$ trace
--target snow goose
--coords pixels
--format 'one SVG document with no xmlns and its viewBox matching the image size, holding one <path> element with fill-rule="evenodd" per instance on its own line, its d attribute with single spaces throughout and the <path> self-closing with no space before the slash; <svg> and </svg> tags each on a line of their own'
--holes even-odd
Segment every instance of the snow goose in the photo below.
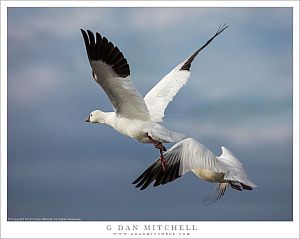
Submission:
<svg viewBox="0 0 300 239">
<path fill-rule="evenodd" d="M 184 135 L 170 131 L 157 122 L 163 122 L 164 112 L 168 104 L 187 81 L 190 75 L 190 68 L 192 62 L 199 52 L 203 49 L 217 36 L 227 28 L 226 24 L 220 26 L 214 36 L 209 39 L 206 43 L 187 59 L 178 65 L 147 93 L 144 100 L 133 84 L 130 77 L 130 69 L 126 59 L 120 50 L 97 32 L 95 37 L 93 33 L 89 30 L 85 31 L 81 29 L 85 44 L 88 57 L 92 70 L 92 75 L 94 79 L 104 90 L 112 104 L 115 112 L 104 112 L 100 110 L 96 110 L 90 113 L 85 122 L 105 124 L 109 125 L 119 132 L 136 140 L 143 143 L 151 143 L 160 150 L 160 159 L 164 170 L 166 165 L 162 152 L 167 150 L 162 143 L 178 142 L 186 137 Z"/>
<path fill-rule="evenodd" d="M 216 201 L 223 196 L 227 187 L 230 186 L 234 189 L 241 191 L 243 190 L 252 190 L 256 185 L 249 180 L 241 163 L 228 149 L 222 146 L 222 153 L 219 157 L 214 155 L 212 152 L 199 142 L 192 138 L 186 138 L 173 146 L 164 153 L 164 157 L 168 164 L 167 170 L 163 170 L 159 160 L 155 162 L 142 173 L 132 184 L 137 184 L 136 188 L 143 190 L 149 186 L 155 180 L 154 186 L 163 185 L 172 181 L 182 176 L 187 172 L 191 171 L 198 177 L 209 182 L 218 183 L 216 189 L 216 193 L 204 199 L 204 204 L 207 205 L 214 201 Z"/>
</svg>

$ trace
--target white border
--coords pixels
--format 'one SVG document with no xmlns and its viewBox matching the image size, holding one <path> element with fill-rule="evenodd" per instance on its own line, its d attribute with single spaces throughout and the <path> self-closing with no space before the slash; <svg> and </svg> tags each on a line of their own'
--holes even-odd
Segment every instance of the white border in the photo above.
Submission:
<svg viewBox="0 0 300 239">
<path fill-rule="evenodd" d="M 300 158 L 299 151 L 299 110 L 299 82 L 300 78 L 299 73 L 299 32 L 299 1 L 297 5 L 293 10 L 293 193 L 294 191 L 293 198 L 293 202 L 294 220 L 297 220 L 299 226 L 299 172 L 299 167 L 300 169 L 299 162 Z M 300 239 L 299 230 L 298 230 L 298 236 Z"/>
<path fill-rule="evenodd" d="M 2 0 L 3 6 L 6 7 L 297 7 L 299 4 L 297 0 L 275 1 L 237 1 L 14 1 Z"/>
<path fill-rule="evenodd" d="M 222 238 L 226 237 L 233 238 L 240 238 L 245 235 L 248 238 L 299 238 L 299 1 L 293 1 L 205 1 L 158 1 L 104 1 L 100 2 L 90 1 L 83 2 L 79 1 L 72 2 L 68 1 L 2 1 L 1 4 L 1 110 L 1 238 L 95 238 L 118 238 L 112 236 L 111 232 L 105 229 L 109 225 L 142 225 L 173 224 L 196 225 L 198 229 L 197 233 L 193 233 L 187 238 Z M 7 84 L 7 38 L 2 36 L 7 36 L 7 7 L 117 7 L 123 7 L 293 7 L 293 97 L 293 160 L 293 210 L 294 220 L 291 222 L 202 222 L 195 221 L 185 222 L 145 222 L 141 221 L 121 222 L 110 222 L 106 221 L 100 222 L 7 222 L 7 128 Z M 178 236 L 151 236 L 147 238 L 178 238 Z M 126 238 L 135 238 L 139 236 L 126 236 Z"/>
</svg>

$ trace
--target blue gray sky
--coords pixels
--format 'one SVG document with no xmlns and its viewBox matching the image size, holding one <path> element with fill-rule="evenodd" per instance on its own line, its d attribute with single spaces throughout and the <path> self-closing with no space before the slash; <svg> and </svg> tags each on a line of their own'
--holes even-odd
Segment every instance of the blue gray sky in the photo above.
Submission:
<svg viewBox="0 0 300 239">
<path fill-rule="evenodd" d="M 269 220 L 293 220 L 292 197 L 292 31 L 292 9 L 286 8 L 8 8 L 8 217 L 57 217 L 80 218 L 84 220 Z M 83 121 L 93 109 L 111 110 L 111 105 L 105 94 L 93 80 L 80 30 L 81 28 L 99 32 L 119 47 L 130 63 L 132 79 L 136 87 L 143 95 L 166 74 L 208 40 L 224 21 L 230 26 L 194 60 L 191 70 L 191 78 L 167 109 L 164 125 L 170 129 L 181 132 L 202 142 L 217 155 L 221 154 L 220 146 L 227 146 L 244 165 L 250 179 L 259 186 L 251 192 L 240 192 L 229 189 L 221 201 L 209 207 L 202 207 L 201 200 L 213 191 L 215 185 L 200 180 L 190 173 L 168 185 L 139 191 L 130 183 L 157 158 L 158 152 L 151 145 L 141 144 L 116 132 L 108 126 L 88 124 Z"/>
</svg>

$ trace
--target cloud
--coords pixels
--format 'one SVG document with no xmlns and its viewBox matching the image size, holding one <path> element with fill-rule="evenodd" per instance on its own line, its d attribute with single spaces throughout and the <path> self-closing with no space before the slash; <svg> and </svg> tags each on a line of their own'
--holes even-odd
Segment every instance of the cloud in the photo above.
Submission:
<svg viewBox="0 0 300 239">
<path fill-rule="evenodd" d="M 25 63 L 23 67 L 19 68 L 19 71 L 11 71 L 8 77 L 8 81 L 9 99 L 15 101 L 16 104 L 32 104 L 50 97 L 54 96 L 49 94 L 57 89 L 61 86 L 61 80 L 64 76 L 64 72 L 63 72 L 58 68 L 54 65 L 40 64 L 34 65 L 28 65 Z"/>
<path fill-rule="evenodd" d="M 37 43 L 42 36 L 69 39 L 73 39 L 75 35 L 77 35 L 80 28 L 84 28 L 97 22 L 104 22 L 109 12 L 98 9 L 89 9 L 87 12 L 77 8 L 48 8 L 44 9 L 38 8 L 11 8 L 8 13 L 8 24 L 14 25 L 14 27 L 8 27 L 8 35 L 12 40 L 33 41 L 33 43 Z M 77 28 L 77 32 L 73 31 Z"/>
<path fill-rule="evenodd" d="M 288 9 L 271 9 L 262 10 L 242 8 L 214 8 L 131 8 L 124 10 L 117 8 L 106 8 L 84 9 L 72 8 L 58 9 L 54 8 L 49 10 L 39 9 L 30 9 L 31 17 L 24 15 L 22 9 L 16 9 L 9 14 L 9 23 L 15 26 L 8 28 L 8 35 L 10 42 L 21 43 L 25 46 L 34 48 L 38 46 L 43 47 L 42 38 L 48 46 L 52 38 L 63 39 L 64 44 L 70 44 L 70 40 L 77 38 L 78 44 L 82 42 L 79 32 L 79 28 L 90 28 L 115 37 L 110 40 L 118 42 L 123 42 L 123 46 L 130 60 L 132 71 L 138 79 L 142 78 L 144 82 L 136 82 L 139 88 L 143 88 L 145 84 L 149 87 L 202 44 L 211 36 L 207 33 L 217 28 L 220 19 L 228 19 L 230 27 L 216 40 L 196 59 L 192 67 L 192 73 L 193 87 L 190 91 L 196 91 L 204 97 L 215 99 L 227 97 L 233 93 L 237 96 L 258 94 L 268 97 L 285 97 L 290 95 L 292 90 L 292 74 L 290 74 L 292 65 L 292 49 L 291 44 L 284 44 L 281 32 L 290 30 L 292 18 L 289 18 Z M 273 25 L 260 24 L 265 17 L 272 19 Z M 274 47 L 279 51 L 283 48 L 290 47 L 280 54 L 274 52 Z M 285 41 L 291 41 L 291 34 L 285 34 Z M 269 87 L 270 83 L 280 85 L 280 87 Z M 162 72 L 154 78 L 147 75 L 155 75 L 158 71 Z M 199 19 L 206 23 L 199 27 Z M 191 27 L 197 29 L 194 33 L 190 32 Z M 119 22 L 126 26 L 120 29 Z M 164 35 L 164 31 L 168 31 L 168 35 Z M 113 20 L 107 21 L 113 16 Z M 172 49 L 167 52 L 166 48 Z"/>
<path fill-rule="evenodd" d="M 227 143 L 233 144 L 240 148 L 249 147 L 255 148 L 257 145 L 270 144 L 280 144 L 283 142 L 291 142 L 293 135 L 291 111 L 285 111 L 277 114 L 269 113 L 269 115 L 262 113 L 247 117 L 247 114 L 243 117 L 239 116 L 239 111 L 232 115 L 224 115 L 225 111 L 221 111 L 215 116 L 216 120 L 212 117 L 204 117 L 193 115 L 193 117 L 189 117 L 177 119 L 167 120 L 167 124 L 170 129 L 178 130 L 185 133 L 188 137 L 193 137 L 200 140 L 211 139 L 215 139 L 220 146 Z"/>
</svg>

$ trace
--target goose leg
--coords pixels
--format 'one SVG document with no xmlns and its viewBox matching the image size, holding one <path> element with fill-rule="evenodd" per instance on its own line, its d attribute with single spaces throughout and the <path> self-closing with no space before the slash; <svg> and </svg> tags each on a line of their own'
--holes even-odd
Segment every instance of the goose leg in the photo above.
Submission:
<svg viewBox="0 0 300 239">
<path fill-rule="evenodd" d="M 160 159 L 162 167 L 165 173 L 167 166 L 167 162 L 164 157 L 163 155 L 163 151 L 164 150 L 160 149 Z"/>
<path fill-rule="evenodd" d="M 166 151 L 166 149 L 164 145 L 160 142 L 153 139 L 148 135 L 147 136 L 151 142 L 155 147 L 156 148 L 160 150 L 160 159 L 163 170 L 166 171 L 167 165 L 167 161 L 165 159 L 163 155 L 163 151 Z"/>
</svg>

